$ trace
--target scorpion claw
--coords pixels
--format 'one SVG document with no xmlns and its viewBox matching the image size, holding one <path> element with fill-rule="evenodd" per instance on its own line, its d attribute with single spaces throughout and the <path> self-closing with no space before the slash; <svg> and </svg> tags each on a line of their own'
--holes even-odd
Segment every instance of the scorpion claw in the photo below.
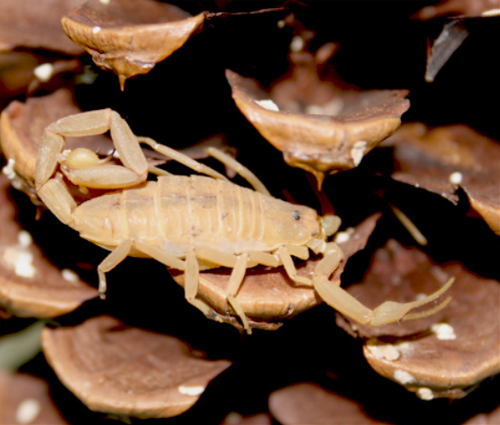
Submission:
<svg viewBox="0 0 500 425">
<path fill-rule="evenodd" d="M 442 302 L 435 307 L 416 313 L 409 313 L 414 309 L 425 305 L 439 297 L 451 287 L 454 279 L 450 279 L 446 284 L 437 291 L 421 300 L 405 303 L 387 301 L 376 308 L 372 310 L 362 304 L 343 289 L 335 285 L 332 285 L 330 281 L 322 276 L 315 280 L 315 289 L 325 302 L 343 314 L 362 324 L 373 326 L 378 326 L 396 322 L 402 320 L 414 320 L 428 316 L 437 312 L 446 306 L 449 302 L 450 298 Z"/>
</svg>

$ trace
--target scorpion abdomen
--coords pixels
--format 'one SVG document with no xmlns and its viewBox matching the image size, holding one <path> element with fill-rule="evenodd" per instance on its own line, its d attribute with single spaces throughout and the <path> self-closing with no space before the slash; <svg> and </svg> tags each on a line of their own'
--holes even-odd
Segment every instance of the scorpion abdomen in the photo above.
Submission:
<svg viewBox="0 0 500 425">
<path fill-rule="evenodd" d="M 318 217 L 315 211 L 307 207 L 295 205 L 229 182 L 195 175 L 191 176 L 162 176 L 137 188 L 111 194 L 87 202 L 79 206 L 74 215 L 79 219 L 75 226 L 84 238 L 105 247 L 112 247 L 127 239 L 144 241 L 160 247 L 171 255 L 184 256 L 187 250 L 198 247 L 207 247 L 233 254 L 251 251 L 272 251 L 284 243 L 303 245 L 314 236 L 320 234 Z"/>
</svg>

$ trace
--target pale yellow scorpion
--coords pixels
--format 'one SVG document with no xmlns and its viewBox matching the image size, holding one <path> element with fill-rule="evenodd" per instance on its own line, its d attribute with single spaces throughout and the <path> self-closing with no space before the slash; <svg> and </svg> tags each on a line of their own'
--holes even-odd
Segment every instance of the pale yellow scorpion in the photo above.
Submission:
<svg viewBox="0 0 500 425">
<path fill-rule="evenodd" d="M 199 271 L 219 267 L 232 268 L 226 293 L 228 303 L 239 317 L 245 329 L 250 332 L 248 320 L 236 297 L 247 269 L 259 265 L 274 267 L 283 266 L 288 276 L 299 285 L 312 285 L 326 303 L 359 323 L 376 326 L 401 320 L 410 320 L 429 315 L 448 304 L 449 298 L 432 309 L 417 313 L 410 313 L 414 308 L 425 305 L 438 297 L 450 287 L 451 281 L 431 295 L 413 302 L 401 303 L 387 301 L 372 311 L 328 279 L 344 257 L 337 243 L 327 241 L 338 229 L 341 220 L 333 215 L 320 217 L 314 209 L 273 198 L 254 174 L 231 157 L 215 149 L 208 150 L 210 154 L 245 178 L 253 186 L 253 190 L 232 183 L 215 170 L 149 138 L 135 136 L 126 122 L 114 110 L 106 109 L 68 116 L 53 123 L 45 129 L 38 153 L 35 180 L 38 196 L 59 220 L 79 232 L 81 237 L 112 252 L 98 265 L 99 289 L 102 296 L 106 290 L 106 274 L 129 256 L 153 258 L 171 268 L 185 271 L 185 294 L 187 301 L 209 316 L 213 314 L 211 307 L 197 297 Z M 113 164 L 99 158 L 95 152 L 86 149 L 64 150 L 65 137 L 105 134 L 108 130 L 111 134 L 121 165 Z M 204 175 L 171 175 L 158 168 L 149 166 L 139 143 L 145 143 L 159 153 L 177 161 Z M 58 170 L 71 182 L 81 188 L 117 189 L 77 205 Z M 311 278 L 298 275 L 292 257 L 307 260 L 310 251 L 323 255 Z M 146 181 L 150 172 L 158 175 L 157 181 Z"/>
</svg>

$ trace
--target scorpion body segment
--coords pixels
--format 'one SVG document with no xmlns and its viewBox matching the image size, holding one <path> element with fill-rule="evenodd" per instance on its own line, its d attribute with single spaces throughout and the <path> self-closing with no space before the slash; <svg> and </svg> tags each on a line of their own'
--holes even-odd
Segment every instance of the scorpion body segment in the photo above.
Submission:
<svg viewBox="0 0 500 425">
<path fill-rule="evenodd" d="M 190 250 L 204 247 L 234 255 L 252 251 L 272 252 L 285 244 L 306 246 L 311 239 L 325 239 L 317 212 L 309 207 L 295 205 L 228 182 L 203 176 L 160 176 L 156 182 L 150 181 L 141 187 L 109 194 L 90 200 L 76 208 L 73 214 L 74 222 L 72 226 L 85 239 L 108 248 L 116 247 L 125 240 L 142 240 L 154 245 L 169 255 L 184 258 Z"/>
<path fill-rule="evenodd" d="M 240 318 L 247 332 L 251 332 L 248 320 L 236 297 L 247 269 L 260 264 L 271 267 L 283 266 L 287 275 L 296 283 L 313 286 L 325 302 L 358 322 L 375 326 L 400 320 L 414 319 L 431 314 L 444 307 L 450 299 L 431 309 L 411 315 L 410 311 L 435 299 L 449 288 L 450 282 L 434 293 L 422 299 L 407 303 L 386 302 L 374 310 L 367 308 L 341 288 L 334 285 L 329 278 L 343 259 L 342 249 L 328 239 L 340 226 L 340 218 L 330 215 L 321 218 L 313 209 L 273 198 L 264 186 L 251 171 L 219 150 L 207 149 L 208 154 L 234 170 L 251 184 L 254 190 L 238 186 L 216 171 L 174 150 L 149 139 L 135 136 L 124 120 L 115 112 L 108 109 L 74 115 L 62 119 L 46 127 L 38 153 L 35 177 L 37 193 L 46 206 L 63 222 L 79 232 L 82 237 L 112 252 L 98 265 L 99 292 L 103 297 L 106 289 L 106 274 L 129 256 L 150 257 L 172 268 L 184 271 L 186 300 L 210 317 L 216 317 L 212 308 L 198 297 L 199 270 L 224 266 L 232 269 L 225 295 L 229 306 Z M 63 153 L 65 137 L 103 134 L 109 130 L 116 146 L 122 165 L 108 164 L 106 160 L 96 160 L 92 155 Z M 167 156 L 197 172 L 205 175 L 175 176 L 155 167 L 148 167 L 139 143 L 145 143 L 160 154 Z M 94 188 L 114 190 L 77 205 L 60 174 L 83 190 Z M 299 276 L 292 258 L 308 259 L 310 251 L 322 255 L 311 277 Z M 148 172 L 159 175 L 156 181 L 147 181 Z"/>
</svg>

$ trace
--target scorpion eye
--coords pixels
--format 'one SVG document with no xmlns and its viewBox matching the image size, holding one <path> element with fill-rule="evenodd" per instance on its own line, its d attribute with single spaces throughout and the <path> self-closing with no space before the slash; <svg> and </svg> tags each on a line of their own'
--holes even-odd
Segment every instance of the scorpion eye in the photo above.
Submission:
<svg viewBox="0 0 500 425">
<path fill-rule="evenodd" d="M 298 221 L 299 219 L 300 221 L 301 216 L 299 212 L 298 211 L 294 211 L 292 214 L 294 219 Z"/>
</svg>

